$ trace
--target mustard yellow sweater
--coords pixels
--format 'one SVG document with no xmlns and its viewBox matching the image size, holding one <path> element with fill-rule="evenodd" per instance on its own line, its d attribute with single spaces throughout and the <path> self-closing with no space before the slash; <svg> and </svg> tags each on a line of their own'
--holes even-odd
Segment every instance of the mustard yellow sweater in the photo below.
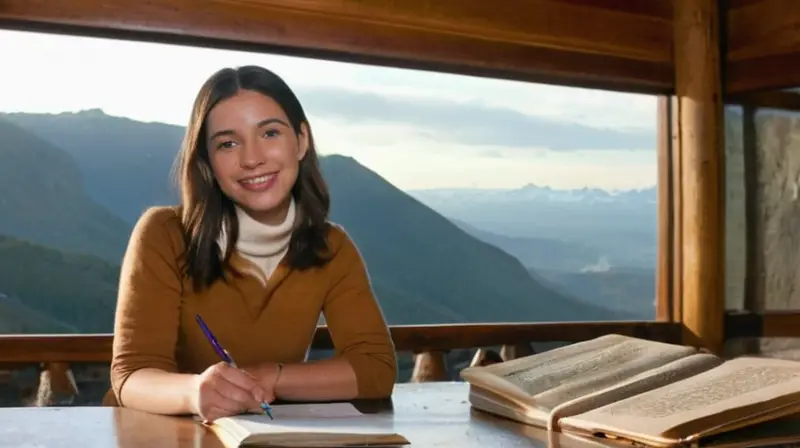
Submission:
<svg viewBox="0 0 800 448">
<path fill-rule="evenodd" d="M 286 223 L 270 229 L 240 213 L 240 240 L 231 260 L 237 269 L 249 274 L 229 282 L 219 281 L 199 294 L 192 290 L 190 280 L 181 274 L 179 259 L 185 248 L 177 209 L 172 207 L 155 207 L 146 211 L 135 226 L 122 265 L 114 334 L 111 382 L 114 397 L 119 405 L 120 390 L 131 373 L 142 368 L 156 368 L 170 372 L 199 373 L 220 360 L 195 321 L 195 315 L 199 313 L 240 367 L 250 366 L 264 362 L 298 363 L 304 361 L 321 312 L 325 318 L 338 356 L 348 360 L 357 376 L 359 398 L 382 398 L 391 395 L 397 371 L 395 350 L 382 313 L 373 294 L 367 272 L 357 249 L 343 229 L 333 225 L 328 236 L 328 244 L 334 258 L 323 268 L 295 271 L 280 262 L 286 251 L 294 213 L 293 203 Z"/>
</svg>

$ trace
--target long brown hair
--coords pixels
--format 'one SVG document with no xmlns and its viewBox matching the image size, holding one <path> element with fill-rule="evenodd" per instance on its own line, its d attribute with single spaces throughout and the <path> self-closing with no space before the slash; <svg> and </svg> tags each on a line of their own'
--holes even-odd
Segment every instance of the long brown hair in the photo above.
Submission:
<svg viewBox="0 0 800 448">
<path fill-rule="evenodd" d="M 232 97 L 242 90 L 258 92 L 276 101 L 284 111 L 295 133 L 301 133 L 301 124 L 306 124 L 309 147 L 299 166 L 298 178 L 291 191 L 297 205 L 300 221 L 293 232 L 285 261 L 291 267 L 300 270 L 323 265 L 328 261 L 326 238 L 329 227 L 327 220 L 330 204 L 328 189 L 320 170 L 310 125 L 300 102 L 288 85 L 275 73 L 259 66 L 246 66 L 235 68 L 224 68 L 213 74 L 203 85 L 197 95 L 181 148 L 175 161 L 174 172 L 182 200 L 181 218 L 186 244 L 184 259 L 184 270 L 196 290 L 206 288 L 229 272 L 239 274 L 229 263 L 238 237 L 238 222 L 233 201 L 224 194 L 213 175 L 206 140 L 206 119 L 210 110 L 222 100 Z M 219 252 L 217 240 L 224 225 L 227 238 L 225 254 Z"/>
</svg>

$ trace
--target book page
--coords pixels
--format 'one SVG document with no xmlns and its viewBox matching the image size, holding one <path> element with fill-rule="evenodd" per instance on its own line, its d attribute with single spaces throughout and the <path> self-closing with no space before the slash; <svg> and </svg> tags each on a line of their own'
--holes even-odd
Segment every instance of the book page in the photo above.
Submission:
<svg viewBox="0 0 800 448">
<path fill-rule="evenodd" d="M 547 352 L 489 366 L 466 368 L 461 376 L 467 381 L 507 397 L 515 403 L 525 402 L 547 411 L 566 401 L 613 385 L 646 371 L 698 352 L 695 348 L 640 339 L 618 335 L 608 335 Z"/>
<path fill-rule="evenodd" d="M 313 403 L 272 405 L 272 415 L 277 420 L 299 418 L 333 418 L 356 417 L 364 415 L 354 407 L 351 403 L 343 402 L 337 403 L 323 403 L 319 404 Z"/>
<path fill-rule="evenodd" d="M 371 445 L 387 441 L 399 445 L 408 443 L 406 439 L 393 431 L 394 421 L 391 414 L 362 414 L 351 403 L 324 403 L 322 404 L 302 404 L 276 405 L 272 407 L 273 421 L 266 415 L 250 414 L 227 417 L 215 420 L 213 425 L 226 431 L 239 443 L 269 444 L 271 446 L 333 446 L 350 445 L 354 446 Z"/>
<path fill-rule="evenodd" d="M 791 412 L 791 406 L 800 406 L 800 362 L 761 358 L 739 358 L 727 362 L 718 367 L 684 380 L 611 404 L 571 417 L 561 418 L 560 425 L 562 429 L 574 428 L 622 436 L 644 436 L 647 440 L 674 441 L 717 432 L 757 421 L 775 414 Z"/>
<path fill-rule="evenodd" d="M 474 385 L 470 385 L 469 401 L 472 406 L 477 409 L 523 423 L 544 428 L 547 424 L 549 414 L 535 407 L 514 405 L 502 396 Z"/>
<path fill-rule="evenodd" d="M 380 414 L 371 414 L 355 417 L 331 417 L 325 418 L 313 417 L 270 420 L 267 416 L 259 415 L 245 415 L 229 418 L 234 423 L 241 428 L 249 435 L 256 434 L 306 433 L 345 434 L 377 434 L 392 433 L 393 423 L 392 419 Z"/>
<path fill-rule="evenodd" d="M 554 397 L 554 400 L 560 400 L 561 404 L 553 407 L 550 413 L 547 424 L 548 429 L 552 430 L 556 428 L 558 419 L 572 415 L 580 414 L 633 396 L 642 393 L 682 380 L 717 367 L 723 363 L 722 359 L 714 355 L 703 353 L 698 353 L 671 362 L 665 365 L 644 372 L 613 386 L 569 400 L 564 397 Z"/>
</svg>

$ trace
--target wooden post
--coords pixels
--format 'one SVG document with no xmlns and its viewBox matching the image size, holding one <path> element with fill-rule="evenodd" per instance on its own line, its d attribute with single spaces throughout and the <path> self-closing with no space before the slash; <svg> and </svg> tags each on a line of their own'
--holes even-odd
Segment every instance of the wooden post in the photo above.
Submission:
<svg viewBox="0 0 800 448">
<path fill-rule="evenodd" d="M 416 354 L 414 357 L 415 363 L 410 382 L 414 383 L 444 381 L 448 381 L 448 373 L 445 358 L 447 353 L 443 351 L 429 351 Z"/>
<path fill-rule="evenodd" d="M 672 220 L 673 232 L 671 242 L 672 246 L 671 281 L 672 291 L 671 322 L 682 322 L 682 296 L 683 250 L 682 237 L 683 233 L 682 220 L 683 213 L 682 164 L 682 155 L 679 135 L 680 131 L 680 126 L 678 114 L 678 103 L 677 98 L 673 97 L 670 102 L 669 112 L 672 125 L 671 153 L 672 169 L 671 175 L 673 192 L 672 197 Z"/>
<path fill-rule="evenodd" d="M 490 349 L 480 348 L 476 350 L 476 351 L 469 365 L 470 367 L 481 366 L 486 366 L 490 365 L 504 362 L 504 360 L 499 353 Z"/>
<path fill-rule="evenodd" d="M 675 299 L 673 280 L 675 249 L 675 206 L 674 195 L 678 193 L 674 186 L 672 154 L 673 143 L 672 112 L 672 99 L 667 96 L 659 96 L 657 110 L 657 121 L 658 182 L 657 186 L 658 196 L 657 263 L 656 288 L 655 292 L 656 320 L 670 322 L 676 321 L 676 317 L 673 311 Z"/>
<path fill-rule="evenodd" d="M 44 364 L 43 368 L 40 374 L 40 381 L 36 399 L 35 406 L 39 407 L 48 406 L 61 406 L 71 404 L 74 399 L 78 394 L 78 388 L 74 376 L 67 363 L 53 362 L 49 362 Z"/>
<path fill-rule="evenodd" d="M 519 344 L 506 345 L 502 345 L 500 355 L 504 361 L 508 361 L 519 358 L 529 356 L 535 354 L 535 352 L 532 347 L 530 343 L 517 343 Z"/>
<path fill-rule="evenodd" d="M 723 113 L 720 47 L 720 20 L 718 0 L 674 0 L 674 47 L 675 81 L 681 161 L 681 232 L 682 251 L 681 276 L 682 322 L 684 326 L 684 343 L 705 348 L 714 353 L 720 353 L 724 340 L 724 183 L 724 117 Z"/>
</svg>

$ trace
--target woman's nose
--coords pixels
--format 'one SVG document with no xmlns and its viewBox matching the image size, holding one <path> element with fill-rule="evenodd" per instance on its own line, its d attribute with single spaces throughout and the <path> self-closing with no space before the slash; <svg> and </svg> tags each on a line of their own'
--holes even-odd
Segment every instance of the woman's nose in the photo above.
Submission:
<svg viewBox="0 0 800 448">
<path fill-rule="evenodd" d="M 248 169 L 252 169 L 264 164 L 264 156 L 262 152 L 257 149 L 254 145 L 246 144 L 242 146 L 240 153 L 240 167 Z"/>
</svg>

